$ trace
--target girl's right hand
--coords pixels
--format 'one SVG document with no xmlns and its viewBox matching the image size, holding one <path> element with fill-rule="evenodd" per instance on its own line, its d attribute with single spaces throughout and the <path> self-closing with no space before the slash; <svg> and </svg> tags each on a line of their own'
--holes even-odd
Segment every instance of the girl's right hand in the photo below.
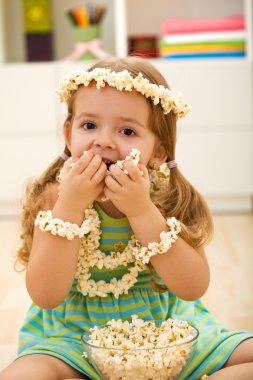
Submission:
<svg viewBox="0 0 253 380">
<path fill-rule="evenodd" d="M 84 210 L 89 207 L 103 190 L 104 186 L 104 180 L 107 172 L 107 168 L 100 155 L 96 154 L 92 150 L 84 152 L 84 153 L 81 157 L 75 160 L 68 159 L 63 167 L 63 170 L 61 174 L 61 182 L 59 188 L 59 196 L 55 206 L 59 211 L 59 206 L 62 211 L 68 209 L 71 215 L 78 214 L 83 214 Z"/>
</svg>

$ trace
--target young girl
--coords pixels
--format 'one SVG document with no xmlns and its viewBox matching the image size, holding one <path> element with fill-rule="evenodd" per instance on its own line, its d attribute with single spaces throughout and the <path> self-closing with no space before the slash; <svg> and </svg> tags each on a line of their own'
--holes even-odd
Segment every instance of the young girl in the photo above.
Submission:
<svg viewBox="0 0 253 380">
<path fill-rule="evenodd" d="M 20 332 L 19 352 L 18 359 L 0 373 L 0 379 L 52 380 L 69 379 L 100 379 L 93 368 L 82 355 L 81 335 L 91 327 L 104 324 L 115 317 L 125 319 L 136 313 L 142 319 L 164 319 L 173 318 L 184 320 L 198 328 L 200 333 L 194 356 L 182 372 L 180 379 L 196 380 L 207 374 L 212 380 L 225 379 L 253 379 L 253 335 L 242 331 L 232 332 L 224 328 L 208 311 L 199 299 L 206 292 L 209 282 L 209 268 L 203 247 L 212 234 L 212 222 L 207 206 L 199 194 L 181 174 L 175 162 L 176 121 L 190 110 L 182 96 L 170 90 L 161 74 L 144 59 L 130 57 L 125 59 L 107 59 L 98 63 L 87 72 L 83 71 L 73 72 L 61 82 L 57 91 L 61 100 L 67 103 L 68 113 L 63 130 L 66 145 L 64 151 L 28 191 L 23 216 L 23 245 L 18 254 L 18 260 L 27 266 L 26 282 L 28 291 L 33 301 Z"/>
</svg>

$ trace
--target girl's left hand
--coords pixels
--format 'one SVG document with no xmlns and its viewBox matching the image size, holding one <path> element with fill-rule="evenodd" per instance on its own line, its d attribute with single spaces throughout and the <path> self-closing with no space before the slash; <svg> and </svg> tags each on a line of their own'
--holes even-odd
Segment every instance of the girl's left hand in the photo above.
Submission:
<svg viewBox="0 0 253 380">
<path fill-rule="evenodd" d="M 150 183 L 148 171 L 145 165 L 141 164 L 136 165 L 130 160 L 124 161 L 124 168 L 128 171 L 127 175 L 118 165 L 111 165 L 109 169 L 111 175 L 107 175 L 105 179 L 105 184 L 104 193 L 113 203 L 117 208 L 120 211 L 128 217 L 132 217 L 141 213 L 153 205 L 150 195 Z"/>
</svg>

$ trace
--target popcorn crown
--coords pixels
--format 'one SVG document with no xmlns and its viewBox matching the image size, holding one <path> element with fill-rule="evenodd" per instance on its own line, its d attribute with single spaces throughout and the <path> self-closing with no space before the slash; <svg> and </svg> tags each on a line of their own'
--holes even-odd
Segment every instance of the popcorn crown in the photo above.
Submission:
<svg viewBox="0 0 253 380">
<path fill-rule="evenodd" d="M 154 105 L 160 104 L 165 115 L 171 112 L 177 115 L 178 118 L 182 118 L 190 111 L 191 107 L 186 102 L 180 92 L 168 89 L 162 85 L 153 84 L 140 73 L 134 78 L 128 70 L 116 72 L 106 68 L 96 68 L 91 71 L 87 71 L 80 69 L 71 73 L 60 80 L 59 85 L 56 89 L 56 92 L 61 102 L 68 102 L 68 101 L 81 85 L 88 87 L 92 81 L 95 81 L 97 89 L 103 88 L 106 85 L 113 87 L 120 91 L 124 90 L 129 91 L 135 90 L 146 97 L 151 99 Z"/>
</svg>

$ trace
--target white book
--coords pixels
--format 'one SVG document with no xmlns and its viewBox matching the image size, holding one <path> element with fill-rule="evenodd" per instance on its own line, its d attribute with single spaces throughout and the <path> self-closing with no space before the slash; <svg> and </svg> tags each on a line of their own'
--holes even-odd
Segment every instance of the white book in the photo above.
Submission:
<svg viewBox="0 0 253 380">
<path fill-rule="evenodd" d="M 190 33 L 176 34 L 164 35 L 162 36 L 162 40 L 170 44 L 198 42 L 219 41 L 226 40 L 228 41 L 233 40 L 237 40 L 246 39 L 246 31 L 244 30 L 239 30 L 235 31 L 220 31 L 197 33 Z"/>
</svg>

